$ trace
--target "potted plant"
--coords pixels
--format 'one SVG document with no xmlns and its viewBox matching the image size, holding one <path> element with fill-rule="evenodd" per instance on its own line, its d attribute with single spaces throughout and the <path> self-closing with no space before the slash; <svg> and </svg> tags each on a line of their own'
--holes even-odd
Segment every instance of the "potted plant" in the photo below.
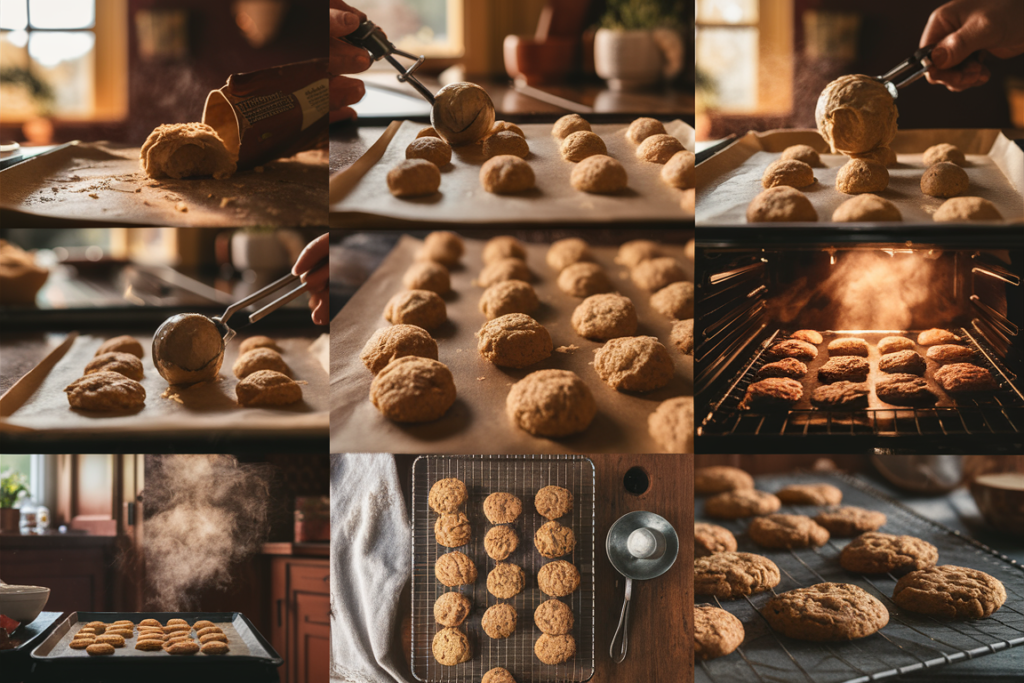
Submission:
<svg viewBox="0 0 1024 683">
<path fill-rule="evenodd" d="M 53 136 L 53 125 L 50 119 L 55 101 L 54 91 L 50 84 L 40 79 L 28 68 L 20 67 L 6 67 L 0 70 L 0 85 L 3 89 L 5 97 L 13 98 L 13 102 L 8 104 L 8 106 L 29 116 L 22 125 L 22 132 L 27 141 L 37 144 L 50 144 Z"/>
<path fill-rule="evenodd" d="M 15 533 L 19 531 L 21 511 L 13 506 L 28 493 L 25 476 L 19 472 L 8 470 L 0 479 L 0 532 L 11 532 Z"/>
<path fill-rule="evenodd" d="M 607 81 L 611 90 L 639 90 L 656 85 L 665 77 L 671 77 L 682 69 L 682 38 L 678 30 L 681 14 L 681 4 L 675 0 L 608 0 L 607 8 L 595 37 L 594 51 L 595 69 L 598 75 Z"/>
</svg>

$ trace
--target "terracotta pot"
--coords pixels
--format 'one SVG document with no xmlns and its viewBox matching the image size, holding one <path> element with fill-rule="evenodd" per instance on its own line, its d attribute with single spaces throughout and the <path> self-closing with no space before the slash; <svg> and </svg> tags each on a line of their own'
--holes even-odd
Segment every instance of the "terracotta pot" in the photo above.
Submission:
<svg viewBox="0 0 1024 683">
<path fill-rule="evenodd" d="M 21 510 L 14 508 L 0 508 L 0 532 L 5 533 L 18 533 L 19 529 L 21 514 Z"/>
<path fill-rule="evenodd" d="M 594 55 L 595 68 L 598 75 L 607 81 L 609 88 L 616 90 L 638 90 L 654 86 L 661 80 L 664 58 L 651 31 L 640 30 L 620 31 L 602 28 L 598 30 L 595 36 Z"/>
</svg>

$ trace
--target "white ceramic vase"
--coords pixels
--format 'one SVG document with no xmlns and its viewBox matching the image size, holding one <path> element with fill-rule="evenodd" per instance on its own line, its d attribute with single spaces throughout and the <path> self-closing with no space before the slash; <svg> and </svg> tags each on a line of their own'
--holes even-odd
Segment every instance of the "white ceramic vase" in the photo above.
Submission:
<svg viewBox="0 0 1024 683">
<path fill-rule="evenodd" d="M 649 30 L 629 30 L 623 31 L 601 28 L 596 32 L 594 49 L 595 69 L 598 75 L 607 82 L 610 89 L 618 91 L 625 90 L 640 90 L 657 84 L 662 79 L 663 55 L 654 37 L 654 32 Z"/>
</svg>

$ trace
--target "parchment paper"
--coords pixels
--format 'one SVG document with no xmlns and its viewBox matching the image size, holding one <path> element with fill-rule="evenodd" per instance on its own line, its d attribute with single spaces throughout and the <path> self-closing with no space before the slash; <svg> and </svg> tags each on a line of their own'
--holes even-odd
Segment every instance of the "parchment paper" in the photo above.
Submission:
<svg viewBox="0 0 1024 683">
<path fill-rule="evenodd" d="M 361 159 L 331 179 L 331 211 L 351 217 L 371 215 L 426 222 L 472 223 L 519 222 L 557 222 L 561 221 L 602 223 L 616 221 L 685 220 L 680 206 L 681 190 L 668 186 L 659 178 L 663 165 L 638 161 L 635 156 L 635 146 L 624 137 L 629 124 L 594 124 L 593 131 L 602 137 L 608 149 L 608 154 L 622 163 L 629 177 L 628 188 L 614 195 L 597 195 L 580 192 L 572 188 L 569 178 L 575 164 L 561 159 L 558 140 L 551 136 L 551 124 L 521 124 L 531 151 L 527 158 L 537 177 L 537 188 L 519 195 L 497 195 L 484 191 L 479 182 L 479 170 L 485 160 L 479 145 L 454 148 L 452 163 L 443 170 L 440 191 L 429 197 L 399 199 L 390 195 L 386 181 L 387 173 L 405 158 L 405 149 L 424 125 L 405 120 L 389 143 L 371 148 Z M 684 122 L 677 120 L 666 124 L 667 131 L 676 137 L 692 152 L 695 148 L 694 130 Z"/>
<path fill-rule="evenodd" d="M 212 383 L 202 383 L 168 392 L 169 385 L 154 367 L 151 355 L 151 338 L 137 337 L 145 351 L 143 384 L 147 394 L 144 408 L 133 413 L 79 411 L 70 407 L 63 389 L 83 375 L 84 368 L 107 337 L 80 335 L 49 371 L 36 382 L 16 384 L 4 398 L 5 408 L 10 397 L 21 403 L 11 415 L 0 419 L 0 431 L 29 430 L 47 430 L 51 433 L 132 433 L 154 435 L 171 431 L 178 433 L 205 433 L 235 429 L 251 434 L 281 432 L 324 434 L 329 426 L 329 388 L 328 377 L 315 353 L 310 352 L 311 339 L 298 337 L 275 339 L 294 379 L 302 382 L 303 400 L 296 404 L 274 408 L 242 407 L 237 404 L 235 390 L 238 381 L 231 371 L 243 337 L 236 337 L 227 346 L 219 380 Z"/>
<path fill-rule="evenodd" d="M 47 659 L 78 657 L 92 658 L 84 649 L 75 649 L 69 647 L 74 636 L 80 629 L 85 627 L 85 623 L 75 623 L 47 655 Z M 222 630 L 227 639 L 229 650 L 225 655 L 216 655 L 217 657 L 244 656 L 252 655 L 251 651 L 231 622 L 212 622 Z M 148 651 L 134 649 L 138 639 L 138 623 L 135 628 L 135 635 L 131 638 L 126 638 L 124 647 L 116 648 L 113 657 L 151 657 L 158 658 L 177 657 L 162 650 Z M 190 631 L 191 634 L 198 644 L 198 638 L 195 638 L 195 631 Z M 215 656 L 197 654 L 193 656 Z"/>
<path fill-rule="evenodd" d="M 548 329 L 556 348 L 574 345 L 579 348 L 566 352 L 555 351 L 549 359 L 523 370 L 499 369 L 478 354 L 475 334 L 487 320 L 477 308 L 482 289 L 472 284 L 482 266 L 483 240 L 467 239 L 461 268 L 452 271 L 452 292 L 446 299 L 449 322 L 432 333 L 439 345 L 439 359 L 452 370 L 458 394 L 456 402 L 440 420 L 419 424 L 398 424 L 385 419 L 368 399 L 373 376 L 358 359 L 363 346 L 376 329 L 390 325 L 382 316 L 387 300 L 404 289 L 401 280 L 422 241 L 406 235 L 331 323 L 331 452 L 379 451 L 401 453 L 540 453 L 654 452 L 662 450 L 648 434 L 647 417 L 664 399 L 693 393 L 693 357 L 680 354 L 670 342 L 671 321 L 649 307 L 649 296 L 628 280 L 628 269 L 613 262 L 616 247 L 591 247 L 592 252 L 622 294 L 631 298 L 640 322 L 637 334 L 657 337 L 668 349 L 675 363 L 675 377 L 668 387 L 644 394 L 619 393 L 603 382 L 592 367 L 594 351 L 603 344 L 577 336 L 569 320 L 580 299 L 564 294 L 557 288 L 556 274 L 544 263 L 548 244 L 527 244 L 528 263 L 534 276 L 533 285 L 542 304 L 533 316 Z M 505 401 L 512 384 L 531 372 L 551 368 L 573 370 L 587 383 L 598 405 L 598 415 L 583 433 L 557 440 L 534 437 L 513 425 L 505 415 Z M 664 245 L 664 252 L 692 269 L 684 254 L 684 244 Z"/>
<path fill-rule="evenodd" d="M 262 173 L 251 170 L 240 171 L 227 180 L 209 178 L 152 180 L 139 169 L 139 147 L 117 147 L 107 143 L 79 143 L 26 161 L 0 172 L 0 209 L 54 218 L 118 223 L 188 227 L 232 227 L 261 226 L 290 227 L 327 224 L 327 156 L 319 152 L 308 152 L 267 164 Z"/>
<path fill-rule="evenodd" d="M 981 197 L 993 201 L 1007 224 L 1024 221 L 1024 153 L 998 130 L 931 129 L 899 131 L 893 145 L 899 164 L 889 169 L 890 181 L 886 190 L 876 194 L 895 203 L 901 211 L 904 224 L 934 224 L 932 216 L 945 199 L 926 196 L 921 192 L 920 181 L 925 169 L 921 159 L 924 151 L 932 145 L 945 142 L 957 145 L 964 152 L 969 163 L 964 169 L 969 176 L 970 186 L 964 195 Z M 778 130 L 763 132 L 750 132 L 733 145 L 697 167 L 696 220 L 698 225 L 744 224 L 749 203 L 762 191 L 761 178 L 765 169 L 787 146 L 805 143 L 820 150 L 828 148 L 816 130 Z M 802 224 L 810 227 L 824 223 L 840 226 L 849 224 L 831 222 L 832 213 L 840 204 L 854 196 L 839 192 L 834 186 L 838 169 L 850 159 L 843 155 L 821 154 L 823 167 L 814 167 L 815 183 L 799 190 L 808 197 L 817 211 L 819 222 Z M 771 224 L 756 224 L 763 228 Z"/>
</svg>

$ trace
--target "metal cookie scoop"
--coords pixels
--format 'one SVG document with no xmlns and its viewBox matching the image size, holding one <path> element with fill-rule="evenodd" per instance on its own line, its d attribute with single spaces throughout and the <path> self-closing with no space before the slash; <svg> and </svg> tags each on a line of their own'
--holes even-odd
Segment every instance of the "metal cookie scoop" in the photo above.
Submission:
<svg viewBox="0 0 1024 683">
<path fill-rule="evenodd" d="M 894 99 L 898 98 L 898 90 L 903 88 L 923 77 L 931 66 L 930 56 L 935 45 L 930 45 L 919 49 L 910 56 L 884 75 L 874 77 L 883 84 Z"/>
<path fill-rule="evenodd" d="M 355 46 L 367 50 L 375 62 L 383 58 L 395 67 L 400 73 L 396 78 L 400 82 L 407 82 L 429 102 L 433 105 L 435 100 L 434 95 L 412 75 L 426 59 L 422 54 L 418 57 L 400 50 L 386 38 L 382 30 L 370 20 L 364 20 L 356 30 L 341 39 Z M 391 55 L 396 54 L 416 61 L 408 69 L 404 69 L 400 62 Z"/>
<path fill-rule="evenodd" d="M 612 659 L 618 663 L 625 659 L 628 648 L 628 627 L 632 584 L 633 580 L 649 580 L 664 574 L 673 566 L 679 551 L 679 541 L 676 531 L 669 522 L 657 514 L 645 511 L 634 511 L 621 517 L 610 527 L 606 539 L 606 552 L 613 567 L 626 578 L 625 595 L 619 622 L 611 643 L 609 652 Z M 621 635 L 622 640 L 618 655 L 614 646 Z"/>
</svg>

